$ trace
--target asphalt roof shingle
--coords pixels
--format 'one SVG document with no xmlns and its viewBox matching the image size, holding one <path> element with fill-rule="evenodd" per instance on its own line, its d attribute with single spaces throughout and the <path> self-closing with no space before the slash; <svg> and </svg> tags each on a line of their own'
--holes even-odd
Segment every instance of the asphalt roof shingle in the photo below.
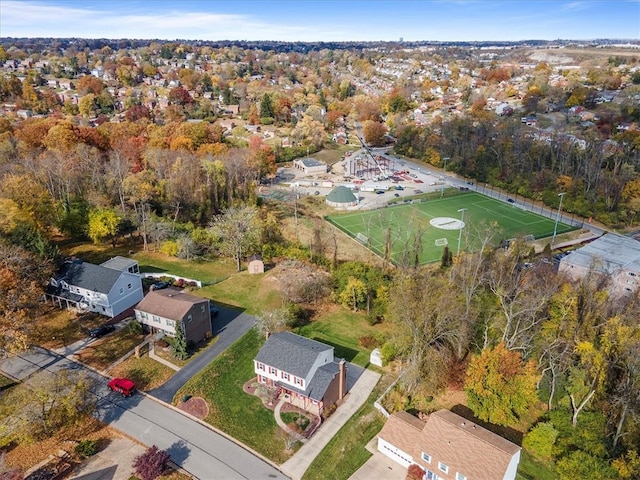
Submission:
<svg viewBox="0 0 640 480">
<path fill-rule="evenodd" d="M 310 371 L 319 353 L 334 349 L 328 345 L 288 332 L 282 332 L 280 333 L 271 334 L 255 358 L 255 360 L 301 378 L 306 378 Z"/>
<path fill-rule="evenodd" d="M 118 279 L 122 275 L 121 271 L 89 263 L 81 262 L 65 263 L 58 274 L 57 279 L 65 282 L 70 285 L 105 294 L 109 293 Z"/>
</svg>

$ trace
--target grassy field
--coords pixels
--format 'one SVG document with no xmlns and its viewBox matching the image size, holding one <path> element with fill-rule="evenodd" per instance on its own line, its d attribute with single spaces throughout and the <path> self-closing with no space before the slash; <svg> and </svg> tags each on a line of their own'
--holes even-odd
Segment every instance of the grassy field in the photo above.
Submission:
<svg viewBox="0 0 640 480">
<path fill-rule="evenodd" d="M 361 313 L 355 313 L 341 306 L 327 306 L 318 317 L 318 319 L 297 329 L 296 333 L 315 340 L 334 346 L 335 356 L 365 367 L 369 365 L 370 350 L 361 347 L 359 341 L 361 337 L 368 336 L 376 338 L 384 336 L 390 325 L 383 323 L 371 326 L 368 322 L 365 315 Z"/>
<path fill-rule="evenodd" d="M 502 202 L 475 192 L 471 192 L 457 196 L 432 199 L 418 203 L 396 205 L 374 211 L 358 212 L 330 216 L 326 219 L 354 238 L 361 237 L 360 241 L 368 245 L 370 249 L 380 256 L 384 255 L 386 236 L 391 258 L 396 264 L 400 261 L 402 253 L 411 249 L 418 236 L 422 247 L 419 259 L 421 264 L 437 262 L 442 258 L 443 245 L 436 246 L 436 240 L 440 245 L 446 241 L 453 253 L 457 253 L 458 238 L 461 242 L 461 250 L 473 250 L 473 236 L 474 226 L 486 225 L 494 228 L 498 234 L 497 241 L 524 237 L 528 235 L 538 238 L 551 236 L 554 230 L 555 220 L 524 210 L 515 204 Z M 558 234 L 574 230 L 571 226 L 559 223 L 557 229 Z M 433 226 L 430 221 L 437 218 L 446 219 L 441 227 Z M 461 220 L 463 213 L 465 227 L 462 231 L 456 227 L 456 220 Z M 466 245 L 467 238 L 470 244 Z"/>
<path fill-rule="evenodd" d="M 264 407 L 260 399 L 243 391 L 243 384 L 254 377 L 253 360 L 263 343 L 263 339 L 256 331 L 252 329 L 214 361 L 185 384 L 176 394 L 173 401 L 178 401 L 185 395 L 204 397 L 209 406 L 209 415 L 203 420 L 223 431 L 276 463 L 282 463 L 291 455 L 285 451 L 284 439 L 279 436 L 281 429 L 277 426 L 273 412 Z"/>
</svg>

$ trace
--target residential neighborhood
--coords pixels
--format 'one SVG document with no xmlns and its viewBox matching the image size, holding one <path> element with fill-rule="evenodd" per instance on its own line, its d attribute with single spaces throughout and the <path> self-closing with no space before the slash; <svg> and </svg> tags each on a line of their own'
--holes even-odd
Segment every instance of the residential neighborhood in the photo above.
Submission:
<svg viewBox="0 0 640 480">
<path fill-rule="evenodd" d="M 315 4 L 312 15 L 298 4 L 277 2 L 164 5 L 70 5 L 56 0 L 2 0 L 0 23 L 0 409 L 0 477 L 4 479 L 167 479 L 422 480 L 640 478 L 640 367 L 640 282 L 640 45 L 635 2 L 590 2 L 534 11 L 528 2 L 498 3 L 418 2 Z M 604 26 L 614 33 L 632 31 L 631 39 L 598 34 Z"/>
</svg>

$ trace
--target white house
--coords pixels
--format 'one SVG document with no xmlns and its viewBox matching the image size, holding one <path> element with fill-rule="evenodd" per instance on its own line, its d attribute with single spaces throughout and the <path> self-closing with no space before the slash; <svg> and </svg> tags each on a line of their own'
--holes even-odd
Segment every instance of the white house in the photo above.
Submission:
<svg viewBox="0 0 640 480">
<path fill-rule="evenodd" d="M 45 299 L 61 307 L 72 308 L 94 312 L 113 318 L 127 311 L 137 304 L 143 297 L 143 290 L 137 262 L 123 257 L 116 257 L 100 265 L 91 264 L 78 259 L 65 262 L 55 277 L 51 279 L 45 293 Z"/>
</svg>

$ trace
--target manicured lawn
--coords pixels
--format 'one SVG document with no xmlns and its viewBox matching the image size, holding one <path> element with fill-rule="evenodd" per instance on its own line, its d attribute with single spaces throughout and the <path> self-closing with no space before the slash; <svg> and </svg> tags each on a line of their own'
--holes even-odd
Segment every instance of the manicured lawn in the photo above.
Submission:
<svg viewBox="0 0 640 480">
<path fill-rule="evenodd" d="M 141 251 L 134 254 L 132 257 L 139 262 L 141 271 L 148 273 L 161 273 L 165 272 L 175 275 L 202 281 L 204 284 L 217 283 L 237 273 L 235 261 L 228 259 L 202 260 L 194 260 L 188 261 L 168 256 L 158 252 L 145 252 Z"/>
<path fill-rule="evenodd" d="M 347 422 L 330 441 L 327 445 L 314 460 L 306 471 L 302 478 L 304 480 L 322 480 L 329 479 L 336 480 L 347 479 L 371 457 L 371 453 L 364 447 L 382 428 L 384 424 L 384 418 L 375 408 L 373 404 L 382 391 L 380 383 L 374 390 L 366 402 Z"/>
<path fill-rule="evenodd" d="M 175 404 L 185 395 L 198 396 L 205 398 L 209 406 L 209 415 L 203 420 L 223 431 L 276 463 L 283 463 L 290 455 L 285 452 L 282 431 L 277 425 L 272 411 L 265 408 L 259 398 L 243 392 L 243 384 L 255 376 L 253 369 L 253 359 L 264 342 L 263 338 L 253 328 L 178 391 L 174 399 Z"/>
<path fill-rule="evenodd" d="M 138 335 L 131 333 L 126 327 L 106 336 L 76 353 L 80 361 L 93 367 L 99 370 L 103 370 L 107 368 L 127 353 L 132 350 L 144 340 L 143 335 Z"/>
<path fill-rule="evenodd" d="M 123 377 L 128 378 L 134 381 L 138 389 L 143 390 L 150 390 L 158 387 L 165 383 L 171 376 L 175 374 L 174 370 L 152 359 L 147 354 L 139 358 L 133 356 L 129 358 L 110 370 L 109 374 L 114 377 Z"/>
<path fill-rule="evenodd" d="M 506 203 L 475 192 L 470 192 L 443 198 L 434 198 L 414 204 L 401 204 L 382 209 L 363 212 L 354 212 L 329 216 L 327 220 L 351 236 L 367 243 L 369 248 L 378 255 L 384 255 L 385 235 L 389 232 L 389 245 L 393 261 L 397 262 L 404 251 L 413 245 L 413 233 L 421 233 L 422 247 L 420 258 L 421 264 L 440 261 L 442 255 L 443 245 L 436 245 L 436 241 L 446 241 L 455 255 L 457 249 L 458 239 L 466 233 L 455 226 L 455 221 L 461 219 L 463 212 L 465 225 L 470 227 L 467 232 L 473 232 L 473 225 L 494 224 L 499 236 L 496 241 L 532 235 L 536 238 L 550 237 L 554 232 L 555 218 L 548 218 L 521 208 L 522 200 L 517 203 Z M 559 223 L 556 233 L 564 233 L 576 229 L 571 226 Z M 434 226 L 429 222 L 437 218 L 445 219 L 441 227 Z M 463 241 L 460 248 L 474 250 L 474 244 L 466 245 Z"/>
<path fill-rule="evenodd" d="M 548 466 L 539 462 L 535 459 L 524 449 L 521 451 L 521 457 L 516 477 L 516 480 L 554 480 L 556 477 L 554 470 Z"/>
<path fill-rule="evenodd" d="M 297 329 L 296 333 L 334 346 L 335 356 L 340 357 L 364 367 L 368 366 L 370 351 L 360 346 L 359 339 L 364 336 L 383 336 L 390 325 L 383 323 L 372 326 L 368 323 L 364 313 L 355 313 L 341 306 L 330 305 L 322 311 L 317 319 L 306 325 Z"/>
<path fill-rule="evenodd" d="M 107 318 L 97 314 L 87 313 L 79 315 L 72 311 L 51 306 L 47 306 L 44 313 L 37 320 L 35 326 L 32 332 L 32 343 L 43 346 L 47 348 L 56 348 L 71 344 L 76 341 L 87 337 L 89 330 L 96 327 L 105 322 Z"/>
<path fill-rule="evenodd" d="M 199 290 L 197 294 L 210 298 L 216 302 L 243 308 L 250 314 L 256 314 L 263 311 L 276 309 L 282 307 L 282 296 L 277 287 L 277 283 L 271 279 L 267 282 L 268 273 L 252 275 L 245 271 L 242 271 L 223 281 L 212 285 L 206 286 Z"/>
</svg>

